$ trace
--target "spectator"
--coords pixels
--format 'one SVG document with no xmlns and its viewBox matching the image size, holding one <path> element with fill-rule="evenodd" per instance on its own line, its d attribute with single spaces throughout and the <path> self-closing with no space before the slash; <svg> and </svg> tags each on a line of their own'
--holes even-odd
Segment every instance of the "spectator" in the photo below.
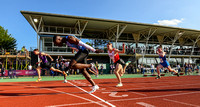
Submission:
<svg viewBox="0 0 200 107">
<path fill-rule="evenodd" d="M 128 68 L 127 72 L 129 73 L 127 74 L 131 74 L 133 70 L 131 65 L 129 65 Z"/>
<path fill-rule="evenodd" d="M 186 62 L 184 66 L 185 70 L 185 75 L 187 75 L 188 69 L 188 64 Z"/>
<path fill-rule="evenodd" d="M 196 68 L 197 72 L 195 73 L 199 73 L 199 65 L 196 65 Z"/>
<path fill-rule="evenodd" d="M 141 73 L 142 74 L 144 74 L 144 68 L 143 64 L 140 65 Z"/>
<path fill-rule="evenodd" d="M 152 63 L 151 65 L 151 74 L 154 74 L 154 71 L 155 67 Z"/>
<path fill-rule="evenodd" d="M 24 45 L 21 50 L 21 55 L 25 55 L 25 50 L 26 50 Z"/>
<path fill-rule="evenodd" d="M 113 66 L 114 65 L 110 64 L 110 74 L 112 74 L 113 70 Z"/>
<path fill-rule="evenodd" d="M 181 72 L 181 68 L 179 63 L 177 66 L 178 72 L 179 74 Z"/>
<path fill-rule="evenodd" d="M 30 64 L 29 63 L 28 70 L 32 70 L 32 65 Z"/>
<path fill-rule="evenodd" d="M 4 74 L 5 70 L 3 65 L 2 64 L 1 73 L 1 79 L 5 78 L 4 77 Z"/>
<path fill-rule="evenodd" d="M 103 73 L 103 68 L 104 70 L 103 63 L 100 67 L 101 76 Z"/>
<path fill-rule="evenodd" d="M 189 63 L 188 66 L 188 72 L 190 76 L 190 72 L 191 74 L 193 70 L 193 67 L 191 63 Z"/>
<path fill-rule="evenodd" d="M 13 71 L 12 66 L 10 66 L 8 71 L 8 75 L 11 80 L 14 76 L 13 73 Z"/>
</svg>

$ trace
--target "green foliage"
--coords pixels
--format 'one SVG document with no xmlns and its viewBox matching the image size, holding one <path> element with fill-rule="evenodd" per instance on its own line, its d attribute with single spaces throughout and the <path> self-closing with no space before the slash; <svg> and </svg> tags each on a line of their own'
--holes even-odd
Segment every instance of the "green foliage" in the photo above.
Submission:
<svg viewBox="0 0 200 107">
<path fill-rule="evenodd" d="M 92 44 L 88 42 L 85 43 L 89 45 L 92 46 Z"/>
<path fill-rule="evenodd" d="M 109 41 L 110 40 L 106 40 L 96 39 L 94 41 L 94 45 L 95 47 L 100 46 L 101 46 L 105 47 Z"/>
<path fill-rule="evenodd" d="M 11 36 L 11 34 L 8 34 L 8 30 L 7 29 L 5 30 L 1 25 L 0 28 L 0 49 L 3 49 L 8 50 L 16 48 L 17 43 L 16 45 L 16 39 Z"/>
</svg>

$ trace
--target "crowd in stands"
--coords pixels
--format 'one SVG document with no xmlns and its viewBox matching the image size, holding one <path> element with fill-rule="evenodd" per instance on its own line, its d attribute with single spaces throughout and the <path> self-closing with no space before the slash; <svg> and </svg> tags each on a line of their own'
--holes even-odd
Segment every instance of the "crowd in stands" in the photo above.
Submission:
<svg viewBox="0 0 200 107">
<path fill-rule="evenodd" d="M 126 54 L 132 54 L 136 53 L 143 54 L 145 50 L 145 46 L 140 46 L 137 48 L 134 47 L 129 45 L 130 46 L 126 46 Z M 175 48 L 172 50 L 172 54 L 179 55 L 190 55 L 192 51 L 192 48 L 188 48 L 184 47 L 185 48 Z M 151 46 L 147 47 L 147 48 L 145 53 L 148 54 L 156 54 L 156 50 L 155 46 Z M 163 50 L 168 54 L 170 53 L 171 47 L 169 46 L 163 46 Z M 200 48 L 194 48 L 193 56 L 194 55 L 200 55 Z M 119 49 L 122 49 L 122 47 L 119 47 Z"/>
</svg>

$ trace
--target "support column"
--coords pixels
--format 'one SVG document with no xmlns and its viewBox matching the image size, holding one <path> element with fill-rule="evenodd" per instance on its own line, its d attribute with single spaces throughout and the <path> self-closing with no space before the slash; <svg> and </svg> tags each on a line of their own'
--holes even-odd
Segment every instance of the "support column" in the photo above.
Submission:
<svg viewBox="0 0 200 107">
<path fill-rule="evenodd" d="M 117 28 L 115 36 L 115 48 L 117 48 L 117 42 L 119 38 L 125 29 L 126 29 L 127 25 L 121 25 L 117 24 Z"/>
<path fill-rule="evenodd" d="M 156 32 L 157 28 L 150 28 L 149 32 L 146 38 L 145 50 L 144 51 L 142 59 L 142 63 L 143 65 L 143 61 L 145 54 L 146 56 L 146 53 L 148 42 L 151 36 Z"/>
<path fill-rule="evenodd" d="M 158 40 L 160 45 L 162 45 L 164 41 L 164 36 L 158 35 L 157 34 L 157 38 Z"/>
<path fill-rule="evenodd" d="M 138 33 L 132 33 L 132 35 L 136 44 L 135 55 L 136 55 L 138 47 L 138 45 L 140 38 L 140 34 Z M 135 58 L 137 59 L 136 62 L 136 72 L 138 67 L 139 61 L 139 59 Z"/>
<path fill-rule="evenodd" d="M 8 58 L 6 54 L 6 65 L 5 69 L 7 70 L 7 68 Z"/>
<path fill-rule="evenodd" d="M 29 17 L 34 28 L 37 34 L 37 49 L 40 50 L 40 48 L 39 44 L 40 46 L 39 41 L 39 32 L 41 28 L 42 21 L 42 17 L 40 17 L 39 23 L 38 27 L 37 27 L 32 18 L 32 16 L 29 16 Z M 38 56 L 38 60 L 39 62 L 39 58 Z M 37 22 L 36 21 L 36 23 L 37 23 Z"/>
<path fill-rule="evenodd" d="M 173 40 L 172 43 L 169 55 L 168 60 L 169 61 L 172 51 L 173 47 L 174 47 L 174 43 L 186 32 L 182 31 L 184 32 L 180 31 L 177 31 Z"/>
<path fill-rule="evenodd" d="M 188 63 L 190 63 L 191 57 L 194 51 L 194 48 L 196 44 L 200 39 L 200 35 L 198 35 L 197 39 L 195 41 L 191 41 L 193 42 L 193 45 L 191 53 L 189 58 Z"/>
<path fill-rule="evenodd" d="M 81 35 L 82 37 L 82 35 L 88 23 L 88 21 L 82 21 L 78 20 L 75 25 L 75 31 L 76 29 L 75 33 L 78 32 L 80 37 Z"/>
<path fill-rule="evenodd" d="M 183 46 L 185 42 L 184 38 L 180 37 L 179 40 L 180 48 L 183 49 Z M 184 65 L 184 57 L 182 57 L 181 60 L 182 65 Z"/>
</svg>

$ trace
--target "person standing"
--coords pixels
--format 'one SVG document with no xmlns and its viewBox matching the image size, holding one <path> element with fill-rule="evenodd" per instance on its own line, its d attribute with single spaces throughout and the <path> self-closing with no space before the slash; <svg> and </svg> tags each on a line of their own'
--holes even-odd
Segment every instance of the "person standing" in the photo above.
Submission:
<svg viewBox="0 0 200 107">
<path fill-rule="evenodd" d="M 5 78 L 4 77 L 4 75 L 5 69 L 3 65 L 2 64 L 1 73 L 1 79 Z"/>
<path fill-rule="evenodd" d="M 154 74 L 154 71 L 155 67 L 152 63 L 151 65 L 151 74 Z"/>
<path fill-rule="evenodd" d="M 100 67 L 101 71 L 100 69 L 101 73 L 102 76 L 103 74 L 103 68 L 104 70 L 103 63 Z"/>
<path fill-rule="evenodd" d="M 29 63 L 28 70 L 32 70 L 32 65 L 30 64 Z"/>
<path fill-rule="evenodd" d="M 179 74 L 181 72 L 181 68 L 179 63 L 177 66 L 178 72 Z"/>
<path fill-rule="evenodd" d="M 185 75 L 187 75 L 188 69 L 188 64 L 186 62 L 184 65 L 185 71 Z"/>
</svg>

